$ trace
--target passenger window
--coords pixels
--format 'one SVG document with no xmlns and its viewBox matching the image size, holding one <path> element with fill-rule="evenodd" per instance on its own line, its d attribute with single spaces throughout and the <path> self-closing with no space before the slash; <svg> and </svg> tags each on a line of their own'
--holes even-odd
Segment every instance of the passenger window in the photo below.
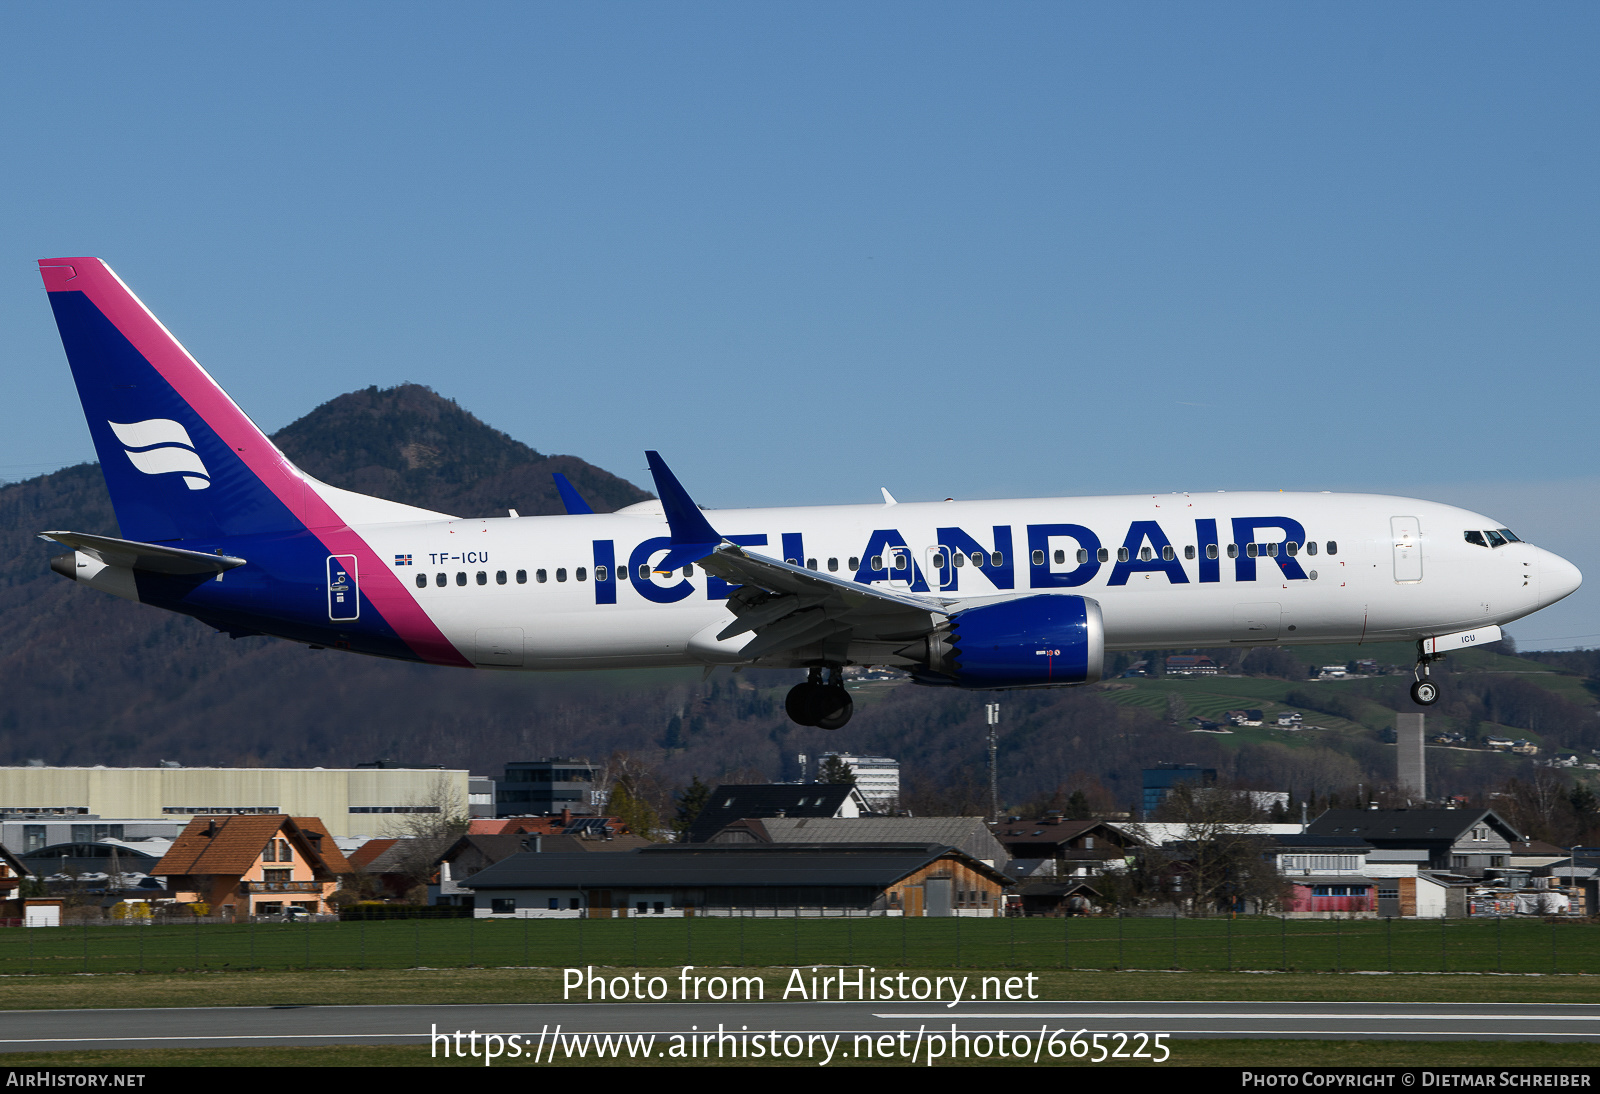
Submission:
<svg viewBox="0 0 1600 1094">
<path fill-rule="evenodd" d="M 1101 563 L 1105 563 L 1109 561 L 1109 550 L 1103 547 L 1098 549 L 1097 554 L 1097 560 Z"/>
<path fill-rule="evenodd" d="M 437 587 L 443 587 L 447 585 L 448 581 L 447 575 L 444 573 L 437 573 L 435 577 L 435 583 Z"/>
<path fill-rule="evenodd" d="M 535 579 L 537 583 L 546 583 L 548 579 L 548 571 L 542 568 L 535 571 Z"/>
<path fill-rule="evenodd" d="M 1230 543 L 1227 547 L 1227 555 L 1229 559 L 1238 558 L 1238 545 Z"/>
<path fill-rule="evenodd" d="M 1086 564 L 1089 560 L 1089 552 L 1085 549 L 1080 548 L 1076 554 L 1076 561 L 1080 564 Z"/>
<path fill-rule="evenodd" d="M 618 566 L 616 570 L 616 578 L 619 582 L 627 580 L 629 576 L 628 572 L 624 566 Z"/>
<path fill-rule="evenodd" d="M 1041 550 L 1034 550 L 1031 555 L 1031 561 L 1033 566 L 1041 566 L 1045 564 L 1045 552 Z"/>
<path fill-rule="evenodd" d="M 1142 561 L 1150 561 L 1153 556 L 1152 548 L 1147 545 L 1140 548 L 1139 556 Z"/>
<path fill-rule="evenodd" d="M 1485 533 L 1489 541 L 1491 548 L 1497 548 L 1504 545 L 1506 541 L 1497 531 L 1491 530 L 1487 530 Z"/>
<path fill-rule="evenodd" d="M 1318 544 L 1314 541 L 1309 541 L 1305 546 L 1307 553 L 1312 556 L 1318 555 Z"/>
<path fill-rule="evenodd" d="M 556 582 L 565 582 L 567 579 L 567 572 L 565 568 L 556 568 Z"/>
<path fill-rule="evenodd" d="M 818 562 L 816 558 L 808 558 L 806 562 L 806 568 L 814 571 L 818 570 Z"/>
<path fill-rule="evenodd" d="M 650 568 L 648 564 L 642 564 L 637 568 L 638 580 L 648 581 L 650 577 Z"/>
<path fill-rule="evenodd" d="M 799 564 L 797 559 L 793 558 L 787 558 L 783 561 L 788 565 L 794 566 Z M 641 567 L 641 572 L 643 569 Z"/>
<path fill-rule="evenodd" d="M 683 566 L 682 573 L 684 577 L 692 577 L 694 572 L 692 564 Z"/>
<path fill-rule="evenodd" d="M 1055 564 L 1060 565 L 1065 563 L 1065 550 L 1058 550 L 1054 552 L 1054 560 Z"/>
<path fill-rule="evenodd" d="M 483 571 L 478 571 L 476 574 L 476 583 L 481 586 L 486 585 L 488 581 L 487 573 Z"/>
<path fill-rule="evenodd" d="M 1285 548 L 1288 555 L 1292 557 L 1297 556 L 1299 549 L 1299 544 L 1295 541 L 1286 541 Z"/>
<path fill-rule="evenodd" d="M 428 584 L 427 575 L 418 573 L 415 583 L 418 588 L 426 588 Z"/>
<path fill-rule="evenodd" d="M 1481 547 L 1487 547 L 1488 544 L 1482 532 L 1474 530 L 1464 531 L 1464 537 L 1466 542 L 1477 545 Z"/>
<path fill-rule="evenodd" d="M 456 582 L 457 586 L 465 586 L 467 583 L 467 574 L 464 572 L 458 572 L 456 576 Z"/>
<path fill-rule="evenodd" d="M 837 572 L 839 568 L 839 561 L 837 557 L 829 557 L 827 564 L 828 572 Z"/>
<path fill-rule="evenodd" d="M 945 555 L 936 552 L 932 557 L 932 564 L 935 569 L 941 570 L 945 569 L 946 565 Z"/>
<path fill-rule="evenodd" d="M 1163 547 L 1162 552 L 1162 558 L 1166 561 L 1173 561 L 1175 558 L 1175 552 L 1173 547 L 1169 545 Z"/>
<path fill-rule="evenodd" d="M 1246 545 L 1246 556 L 1253 558 L 1258 556 L 1258 545 L 1252 542 L 1252 543 Z"/>
<path fill-rule="evenodd" d="M 909 561 L 909 556 L 903 553 L 897 552 L 894 556 L 894 569 L 901 571 L 908 569 Z"/>
<path fill-rule="evenodd" d="M 577 581 L 582 582 L 587 581 L 587 568 L 583 567 L 578 567 L 575 571 L 575 577 Z"/>
<path fill-rule="evenodd" d="M 1196 551 L 1194 545 L 1187 545 L 1185 548 L 1185 558 L 1188 560 L 1193 560 L 1196 556 Z"/>
<path fill-rule="evenodd" d="M 875 570 L 883 569 L 883 561 L 882 556 L 871 556 L 870 561 L 870 569 Z"/>
<path fill-rule="evenodd" d="M 1326 548 L 1326 553 L 1331 556 L 1337 554 L 1337 541 L 1327 541 Z"/>
<path fill-rule="evenodd" d="M 506 571 L 497 571 L 495 580 L 498 585 L 505 585 L 507 582 L 507 575 Z"/>
<path fill-rule="evenodd" d="M 1264 545 L 1266 555 L 1269 557 L 1276 557 L 1278 554 L 1278 543 L 1269 543 Z"/>
<path fill-rule="evenodd" d="M 1207 559 L 1214 560 L 1219 556 L 1218 544 L 1206 544 L 1206 555 Z"/>
<path fill-rule="evenodd" d="M 527 584 L 527 570 L 518 570 L 516 573 L 516 582 L 519 584 Z"/>
<path fill-rule="evenodd" d="M 990 557 L 993 567 L 1000 567 L 1004 565 L 1004 554 L 1001 552 L 993 552 Z"/>
<path fill-rule="evenodd" d="M 1129 561 L 1129 551 L 1127 547 L 1118 548 L 1117 555 L 1118 562 L 1125 562 Z"/>
<path fill-rule="evenodd" d="M 605 566 L 597 566 L 595 569 L 595 581 L 602 583 L 609 581 L 609 569 Z"/>
<path fill-rule="evenodd" d="M 963 568 L 968 560 L 964 554 L 958 552 L 953 555 L 953 561 L 956 568 Z"/>
<path fill-rule="evenodd" d="M 848 568 L 852 571 L 858 570 L 860 566 L 860 561 L 858 556 L 851 556 L 848 561 Z M 938 564 L 942 566 L 942 562 Z"/>
</svg>

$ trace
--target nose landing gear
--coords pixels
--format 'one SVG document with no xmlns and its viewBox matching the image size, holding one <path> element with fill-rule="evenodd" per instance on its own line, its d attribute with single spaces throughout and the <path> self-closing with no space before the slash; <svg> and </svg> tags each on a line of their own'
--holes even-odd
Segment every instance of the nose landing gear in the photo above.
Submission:
<svg viewBox="0 0 1600 1094">
<path fill-rule="evenodd" d="M 839 666 L 811 667 L 806 681 L 793 687 L 786 696 L 785 707 L 790 718 L 797 724 L 832 730 L 840 728 L 850 720 L 853 712 L 853 702 L 842 681 L 842 673 Z"/>
<path fill-rule="evenodd" d="M 1432 661 L 1443 659 L 1444 654 L 1429 654 L 1423 651 L 1423 644 L 1418 642 L 1418 658 L 1414 671 L 1415 681 L 1410 689 L 1411 699 L 1417 704 L 1423 706 L 1433 705 L 1439 698 L 1439 688 L 1429 677 L 1429 666 Z"/>
</svg>

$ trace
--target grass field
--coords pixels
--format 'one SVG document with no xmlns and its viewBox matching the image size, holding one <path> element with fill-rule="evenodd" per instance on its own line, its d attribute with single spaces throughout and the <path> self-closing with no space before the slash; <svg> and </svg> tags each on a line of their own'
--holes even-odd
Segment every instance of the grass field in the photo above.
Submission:
<svg viewBox="0 0 1600 1094">
<path fill-rule="evenodd" d="M 417 920 L 337 923 L 134 925 L 15 929 L 0 932 L 0 975 L 238 969 L 352 969 L 499 966 L 856 965 L 906 968 L 1142 969 L 1600 974 L 1600 926 L 1584 922 L 1530 920 L 1288 920 L 1270 917 L 1201 919 L 1116 917 L 1068 919 L 696 918 L 569 920 L 507 919 Z"/>
</svg>

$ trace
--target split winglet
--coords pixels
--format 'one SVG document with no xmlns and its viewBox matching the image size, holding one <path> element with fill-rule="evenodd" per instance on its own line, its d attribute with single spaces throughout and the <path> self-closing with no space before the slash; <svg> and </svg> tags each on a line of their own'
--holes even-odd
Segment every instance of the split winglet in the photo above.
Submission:
<svg viewBox="0 0 1600 1094">
<path fill-rule="evenodd" d="M 671 547 L 667 556 L 655 565 L 656 572 L 665 573 L 699 560 L 712 553 L 723 541 L 723 537 L 715 531 L 656 451 L 646 451 L 647 460 L 670 530 Z"/>
</svg>

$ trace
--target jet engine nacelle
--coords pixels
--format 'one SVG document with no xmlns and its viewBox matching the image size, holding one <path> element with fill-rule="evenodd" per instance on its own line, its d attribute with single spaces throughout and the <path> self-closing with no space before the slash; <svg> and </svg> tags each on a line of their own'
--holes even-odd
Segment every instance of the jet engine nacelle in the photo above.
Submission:
<svg viewBox="0 0 1600 1094">
<path fill-rule="evenodd" d="M 919 682 L 978 689 L 1045 687 L 1092 683 L 1102 678 L 1104 654 L 1104 629 L 1099 602 L 1086 597 L 1066 594 L 1038 594 L 957 611 L 927 642 L 927 672 L 916 674 Z"/>
</svg>

